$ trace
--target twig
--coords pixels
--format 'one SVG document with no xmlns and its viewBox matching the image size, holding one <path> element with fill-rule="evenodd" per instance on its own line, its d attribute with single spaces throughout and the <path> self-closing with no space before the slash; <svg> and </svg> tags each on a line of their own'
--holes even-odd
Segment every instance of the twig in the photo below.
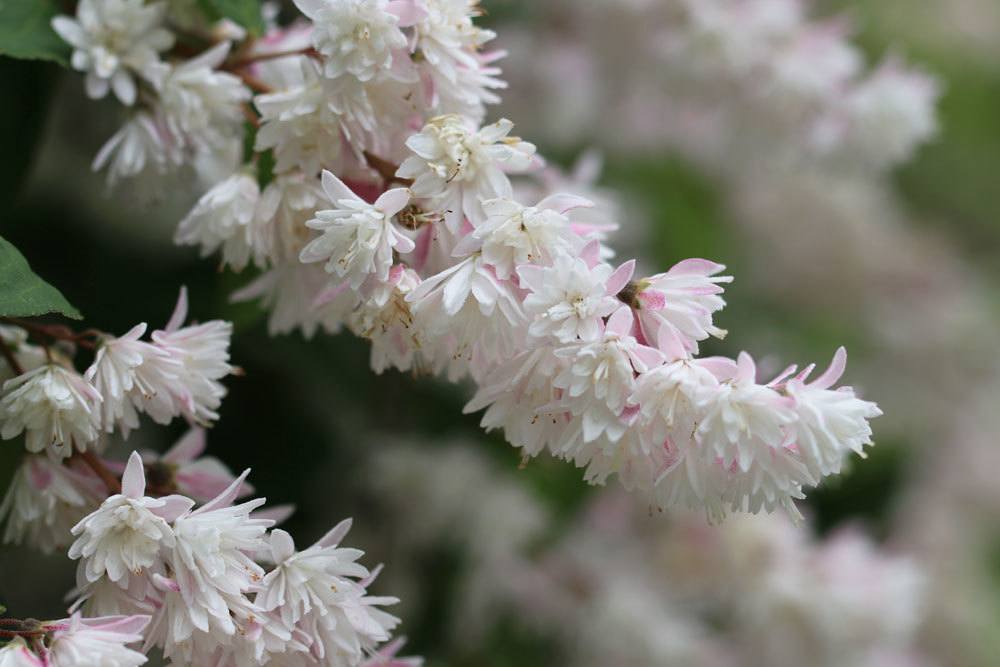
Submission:
<svg viewBox="0 0 1000 667">
<path fill-rule="evenodd" d="M 230 71 L 242 68 L 257 62 L 299 55 L 304 55 L 313 58 L 319 58 L 320 54 L 312 47 L 308 47 L 303 49 L 288 50 L 254 54 L 237 58 L 223 65 L 222 69 Z"/>
<path fill-rule="evenodd" d="M 61 340 L 71 342 L 87 349 L 95 349 L 96 345 L 91 338 L 96 339 L 104 335 L 101 331 L 94 329 L 87 329 L 78 333 L 63 324 L 43 324 L 20 318 L 2 317 L 0 321 L 14 325 L 24 329 L 31 334 L 48 338 L 52 340 Z"/>
<path fill-rule="evenodd" d="M 258 93 L 268 93 L 273 91 L 272 87 L 258 78 L 242 70 L 238 70 L 233 73 L 241 79 L 249 88 Z"/>
<path fill-rule="evenodd" d="M 369 167 L 376 171 L 383 179 L 386 185 L 396 182 L 406 186 L 412 185 L 413 180 L 396 176 L 396 172 L 399 168 L 396 164 L 379 157 L 366 150 L 364 150 L 363 155 Z"/>
<path fill-rule="evenodd" d="M 241 110 L 246 121 L 256 128 L 260 128 L 260 118 L 249 104 L 241 104 Z"/>
<path fill-rule="evenodd" d="M 23 374 L 24 370 L 18 361 L 12 350 L 2 341 L 0 341 L 0 348 L 7 363 L 13 372 L 18 376 Z"/>
<path fill-rule="evenodd" d="M 91 451 L 81 451 L 77 450 L 74 455 L 86 464 L 103 482 L 110 493 L 117 494 L 121 492 L 121 484 L 117 476 L 109 470 L 97 456 Z"/>
</svg>

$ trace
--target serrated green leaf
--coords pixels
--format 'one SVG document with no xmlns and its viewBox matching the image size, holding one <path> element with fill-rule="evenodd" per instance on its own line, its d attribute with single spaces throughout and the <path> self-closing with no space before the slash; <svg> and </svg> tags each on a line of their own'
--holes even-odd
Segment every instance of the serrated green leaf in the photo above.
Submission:
<svg viewBox="0 0 1000 667">
<path fill-rule="evenodd" d="M 82 315 L 65 298 L 57 289 L 32 272 L 26 260 L 16 248 L 0 236 L 0 316 L 19 317 L 27 317 L 53 313 L 58 313 L 73 319 L 82 319 Z"/>
<path fill-rule="evenodd" d="M 0 55 L 23 59 L 37 59 L 53 61 L 65 66 L 68 62 L 71 47 L 58 36 L 51 27 L 51 18 L 60 13 L 57 3 L 53 0 L 0 0 Z"/>
<path fill-rule="evenodd" d="M 259 0 L 200 0 L 200 5 L 213 19 L 227 18 L 247 29 L 253 36 L 258 36 L 264 33 L 264 24 Z"/>
</svg>

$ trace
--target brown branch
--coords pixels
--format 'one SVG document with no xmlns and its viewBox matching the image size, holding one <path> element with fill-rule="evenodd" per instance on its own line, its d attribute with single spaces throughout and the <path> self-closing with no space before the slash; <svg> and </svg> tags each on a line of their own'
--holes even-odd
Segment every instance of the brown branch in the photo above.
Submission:
<svg viewBox="0 0 1000 667">
<path fill-rule="evenodd" d="M 105 333 L 95 329 L 87 329 L 78 333 L 63 324 L 45 324 L 33 322 L 22 318 L 6 317 L 0 317 L 0 322 L 4 322 L 21 328 L 36 336 L 56 340 L 68 341 L 88 349 L 95 349 L 96 345 L 93 339 L 101 338 Z"/>
<path fill-rule="evenodd" d="M 255 92 L 260 93 L 269 93 L 274 89 L 269 85 L 258 78 L 242 70 L 232 72 L 237 76 L 250 88 Z"/>
<path fill-rule="evenodd" d="M 24 370 L 18 361 L 12 350 L 10 349 L 6 343 L 0 341 L 0 349 L 7 363 L 16 376 L 24 375 Z"/>
<path fill-rule="evenodd" d="M 81 451 L 77 450 L 74 455 L 86 464 L 102 481 L 110 493 L 117 494 L 121 492 L 121 484 L 117 476 L 109 470 L 99 458 L 91 451 Z"/>
<path fill-rule="evenodd" d="M 364 150 L 363 155 L 368 166 L 379 174 L 383 179 L 386 185 L 396 182 L 408 187 L 414 183 L 412 179 L 403 178 L 396 176 L 397 165 L 366 150 Z"/>
<path fill-rule="evenodd" d="M 303 55 L 313 58 L 319 58 L 321 54 L 312 47 L 308 47 L 303 49 L 289 50 L 254 54 L 238 57 L 223 65 L 222 69 L 229 71 L 237 70 L 257 62 L 299 55 Z"/>
<path fill-rule="evenodd" d="M 246 121 L 256 128 L 260 128 L 260 118 L 249 104 L 241 104 L 241 110 Z"/>
</svg>

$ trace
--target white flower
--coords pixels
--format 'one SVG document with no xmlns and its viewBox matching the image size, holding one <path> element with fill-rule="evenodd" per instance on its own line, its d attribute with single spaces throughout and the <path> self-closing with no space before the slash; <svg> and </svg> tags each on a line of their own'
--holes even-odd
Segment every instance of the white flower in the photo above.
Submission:
<svg viewBox="0 0 1000 667">
<path fill-rule="evenodd" d="M 795 420 L 790 401 L 769 386 L 757 384 L 755 380 L 756 368 L 752 358 L 747 353 L 741 353 L 738 358 L 735 376 L 718 384 L 714 391 L 703 394 L 701 408 L 705 412 L 698 429 L 698 437 L 708 451 L 722 459 L 724 465 L 729 466 L 735 462 L 743 472 L 747 472 L 755 461 L 767 464 L 773 450 L 783 447 L 786 441 L 786 427 Z"/>
<path fill-rule="evenodd" d="M 880 416 L 882 412 L 875 403 L 859 399 L 850 387 L 842 387 L 836 390 L 831 389 L 841 376 L 846 364 L 846 351 L 841 347 L 837 351 L 829 369 L 814 381 L 806 383 L 806 372 L 789 380 L 785 385 L 788 395 L 793 399 L 795 412 L 798 418 L 794 428 L 796 446 L 809 469 L 816 477 L 839 473 L 846 454 L 851 450 L 863 456 L 863 446 L 872 444 L 872 432 L 868 420 Z"/>
<path fill-rule="evenodd" d="M 691 442 L 701 416 L 699 407 L 704 393 L 713 390 L 718 384 L 716 377 L 697 360 L 682 359 L 650 369 L 637 377 L 634 390 L 628 403 L 639 406 L 640 436 L 646 448 L 650 450 L 660 447 L 669 440 L 676 446 Z"/>
<path fill-rule="evenodd" d="M 499 103 L 499 98 L 492 90 L 506 88 L 506 83 L 498 78 L 500 69 L 489 65 L 498 54 L 481 55 L 479 50 L 496 36 L 494 32 L 474 25 L 473 18 L 481 14 L 478 0 L 424 0 L 422 4 L 426 14 L 415 24 L 416 43 L 415 48 L 421 55 L 420 66 L 431 87 L 431 106 L 439 113 L 461 113 L 479 122 L 485 114 L 484 103 Z"/>
<path fill-rule="evenodd" d="M 371 298 L 363 300 L 350 316 L 350 329 L 358 336 L 369 339 L 371 343 L 371 367 L 378 375 L 390 367 L 405 371 L 413 369 L 419 358 L 419 352 L 422 345 L 420 333 L 414 325 L 412 313 L 405 297 L 421 282 L 415 272 L 400 265 L 395 265 L 389 277 L 390 294 L 384 302 Z"/>
<path fill-rule="evenodd" d="M 515 349 L 525 321 L 517 297 L 510 284 L 500 281 L 479 255 L 474 255 L 435 275 L 425 279 L 408 294 L 406 299 L 422 336 L 429 341 L 436 337 L 451 336 L 454 344 L 440 349 L 440 356 L 485 363 L 497 362 Z"/>
<path fill-rule="evenodd" d="M 136 99 L 137 88 L 133 76 L 134 72 L 146 77 L 155 76 L 153 71 L 159 63 L 158 53 L 173 46 L 173 35 L 162 26 L 167 7 L 165 2 L 146 3 L 142 0 L 79 0 L 75 20 L 66 16 L 58 16 L 52 19 L 52 27 L 60 36 L 74 47 L 71 61 L 73 68 L 86 73 L 86 88 L 88 96 L 95 99 L 104 97 L 110 88 L 124 105 L 132 105 Z"/>
<path fill-rule="evenodd" d="M 209 635 L 205 640 L 221 644 L 237 632 L 237 624 L 251 617 L 257 608 L 244 596 L 264 577 L 264 571 L 248 556 L 266 547 L 262 536 L 273 520 L 250 518 L 250 512 L 264 503 L 264 499 L 255 499 L 233 507 L 229 504 L 236 498 L 249 471 L 245 471 L 223 493 L 199 508 L 176 519 L 173 525 L 175 541 L 168 560 L 173 573 L 172 581 L 158 580 L 160 586 L 166 588 L 165 597 L 169 602 L 161 609 L 157 623 L 165 623 L 165 654 L 172 656 L 178 651 L 189 659 L 191 647 L 187 641 L 196 630 Z"/>
<path fill-rule="evenodd" d="M 296 552 L 294 542 L 288 533 L 279 529 L 272 530 L 269 539 L 269 549 L 276 567 L 265 576 L 259 602 L 266 610 L 278 612 L 289 627 L 299 622 L 305 615 L 314 612 L 321 615 L 329 614 L 329 608 L 336 606 L 345 591 L 370 574 L 367 569 L 356 562 L 363 554 L 360 550 L 339 548 L 339 544 L 350 528 L 351 520 L 347 519 L 336 526 L 314 545 L 301 552 Z"/>
<path fill-rule="evenodd" d="M 568 365 L 553 381 L 554 386 L 563 390 L 563 397 L 557 404 L 580 419 L 578 431 L 584 443 L 592 442 L 603 434 L 613 442 L 618 440 L 627 428 L 621 417 L 635 384 L 635 373 L 642 373 L 663 363 L 663 355 L 657 350 L 640 344 L 631 334 L 634 318 L 629 308 L 623 305 L 611 315 L 606 325 L 601 325 L 599 338 L 590 342 L 584 341 L 555 350 L 556 355 L 567 360 Z M 565 450 L 577 446 L 576 428 L 563 435 L 561 448 Z"/>
<path fill-rule="evenodd" d="M 303 263 L 324 261 L 326 271 L 346 280 L 354 290 L 371 276 L 383 282 L 388 279 L 393 260 L 393 252 L 407 253 L 414 249 L 414 243 L 393 224 L 393 217 L 408 204 L 410 191 L 402 187 L 386 191 L 373 204 L 369 204 L 356 195 L 338 178 L 328 171 L 322 173 L 323 189 L 336 208 L 317 211 L 314 218 L 306 223 L 308 227 L 323 233 L 303 248 L 299 257 Z"/>
<path fill-rule="evenodd" d="M 275 172 L 286 172 L 297 168 L 307 174 L 315 174 L 324 168 L 338 170 L 343 164 L 345 119 L 333 109 L 327 87 L 319 72 L 319 67 L 312 59 L 303 57 L 298 62 L 299 75 L 284 89 L 254 97 L 253 102 L 262 117 L 255 141 L 255 151 L 273 149 L 276 161 Z"/>
<path fill-rule="evenodd" d="M 358 295 L 345 284 L 337 287 L 339 291 L 332 293 L 329 287 L 329 276 L 320 266 L 299 263 L 297 259 L 282 262 L 233 294 L 231 300 L 239 302 L 260 298 L 262 306 L 269 310 L 268 331 L 272 335 L 289 333 L 297 328 L 301 329 L 304 336 L 309 339 L 320 329 L 328 333 L 338 333 L 359 300 Z"/>
<path fill-rule="evenodd" d="M 516 267 L 525 264 L 549 264 L 555 258 L 563 254 L 574 255 L 583 247 L 583 239 L 572 231 L 569 218 L 563 213 L 570 208 L 590 205 L 585 200 L 561 195 L 554 195 L 543 200 L 536 206 L 524 206 L 509 198 L 492 199 L 481 202 L 486 219 L 459 242 L 454 250 L 454 256 L 463 256 L 479 250 L 485 262 L 493 267 L 500 279 L 508 279 L 514 274 Z"/>
<path fill-rule="evenodd" d="M 27 455 L 15 473 L 0 507 L 0 520 L 7 521 L 2 541 L 19 545 L 23 542 L 45 553 L 65 550 L 72 540 L 71 528 L 94 509 L 106 493 L 103 483 L 87 470 L 77 468 L 53 461 L 47 456 Z"/>
<path fill-rule="evenodd" d="M 102 341 L 93 363 L 84 376 L 101 394 L 104 399 L 101 406 L 101 427 L 110 434 L 117 425 L 125 438 L 130 430 L 139 426 L 137 410 L 143 410 L 146 399 L 169 391 L 170 384 L 176 381 L 183 369 L 180 362 L 163 349 L 144 341 L 139 340 L 145 332 L 148 325 L 141 323 L 119 338 L 107 337 Z"/>
<path fill-rule="evenodd" d="M 218 418 L 217 409 L 226 393 L 226 388 L 218 381 L 236 370 L 229 362 L 229 348 L 232 332 L 232 323 L 218 320 L 185 327 L 180 326 L 187 314 L 187 291 L 182 288 L 174 313 L 165 328 L 152 333 L 153 344 L 165 351 L 180 364 L 181 371 L 176 380 L 171 383 L 167 392 L 160 392 L 153 396 L 145 398 L 144 409 L 157 423 L 167 423 L 174 417 L 181 414 L 194 423 L 206 424 Z"/>
<path fill-rule="evenodd" d="M 82 559 L 79 568 L 81 578 L 90 584 L 105 576 L 123 588 L 129 589 L 132 576 L 142 579 L 147 577 L 146 571 L 160 563 L 161 550 L 174 546 L 174 535 L 168 523 L 192 508 L 194 502 L 182 496 L 170 496 L 163 498 L 144 497 L 146 483 L 143 464 L 140 456 L 133 451 L 122 478 L 122 492 L 107 498 L 100 507 L 73 527 L 72 532 L 77 538 L 68 551 L 69 559 Z"/>
<path fill-rule="evenodd" d="M 23 372 L 31 371 L 47 363 L 48 358 L 43 347 L 27 343 L 27 332 L 17 327 L 4 325 L 0 325 L 0 345 L 5 345 L 12 354 Z M 6 381 L 16 377 L 17 373 L 14 369 L 10 367 L 5 356 L 0 355 L 0 387 Z"/>
<path fill-rule="evenodd" d="M 193 147 L 213 146 L 218 147 L 234 136 L 241 136 L 244 119 L 241 106 L 250 100 L 251 93 L 238 77 L 216 69 L 224 62 L 230 47 L 229 42 L 221 42 L 212 48 L 172 69 L 165 78 L 160 89 L 161 111 L 173 134 L 184 139 L 186 144 Z"/>
<path fill-rule="evenodd" d="M 107 180 L 109 185 L 114 186 L 120 179 L 134 177 L 139 175 L 149 168 L 158 174 L 163 174 L 180 166 L 184 162 L 180 144 L 169 129 L 161 116 L 144 111 L 136 111 L 125 123 L 99 150 L 92 163 L 92 171 L 98 171 L 108 166 Z"/>
<path fill-rule="evenodd" d="M 37 453 L 46 450 L 58 459 L 71 455 L 74 445 L 83 451 L 98 438 L 100 393 L 76 373 L 53 363 L 49 363 L 8 381 L 3 384 L 3 398 L 0 402 L 0 436 L 6 440 L 25 432 L 27 450 Z"/>
<path fill-rule="evenodd" d="M 429 198 L 433 207 L 446 213 L 446 221 L 452 231 L 457 231 L 464 215 L 474 226 L 486 219 L 480 201 L 512 195 L 511 185 L 504 171 L 525 171 L 531 166 L 535 150 L 534 145 L 508 135 L 514 124 L 505 119 L 477 130 L 470 126 L 467 120 L 457 115 L 443 115 L 431 119 L 418 134 L 411 136 L 405 143 L 413 153 L 400 166 L 396 176 L 414 179 L 411 189 L 416 197 Z"/>
<path fill-rule="evenodd" d="M 675 265 L 668 271 L 639 281 L 635 296 L 639 321 L 646 339 L 657 344 L 660 349 L 668 351 L 675 357 L 682 357 L 698 351 L 697 342 L 712 336 L 723 338 L 727 332 L 715 326 L 712 319 L 713 313 L 724 308 L 725 302 L 720 295 L 724 289 L 718 283 L 732 282 L 732 277 L 714 275 L 726 269 L 721 265 L 701 259 L 687 259 Z"/>
<path fill-rule="evenodd" d="M 848 144 L 852 150 L 868 155 L 870 160 L 880 166 L 896 164 L 909 158 L 917 146 L 926 141 L 936 133 L 935 103 L 940 94 L 940 87 L 934 79 L 920 72 L 906 69 L 895 59 L 890 58 L 849 93 L 846 102 L 848 129 Z"/>
<path fill-rule="evenodd" d="M 244 269 L 252 258 L 256 265 L 263 267 L 268 249 L 268 238 L 263 229 L 269 221 L 265 211 L 259 210 L 260 192 L 257 180 L 252 174 L 242 172 L 233 175 L 219 183 L 203 195 L 180 223 L 175 234 L 175 242 L 184 245 L 201 245 L 201 256 L 206 257 L 222 247 L 222 261 L 237 271 Z"/>
<path fill-rule="evenodd" d="M 773 387 L 755 383 L 756 368 L 752 358 L 745 353 L 740 353 L 732 377 L 722 378 L 717 387 L 703 393 L 700 406 L 702 418 L 696 433 L 702 458 L 706 461 L 716 458 L 729 473 L 722 489 L 722 499 L 732 510 L 746 512 L 772 511 L 782 506 L 794 517 L 801 517 L 791 500 L 803 497 L 802 486 L 818 484 L 819 478 L 810 472 L 793 446 L 790 428 L 795 419 L 790 399 L 778 393 Z"/>
<path fill-rule="evenodd" d="M 606 264 L 589 265 L 583 258 L 562 254 L 557 257 L 551 267 L 521 265 L 517 271 L 521 286 L 531 292 L 524 299 L 524 310 L 530 321 L 529 334 L 539 338 L 551 337 L 565 343 L 578 339 L 586 341 L 596 340 L 601 332 L 602 319 L 612 314 L 621 304 L 614 296 L 628 281 L 635 263 L 627 263 L 616 271 Z"/>
<path fill-rule="evenodd" d="M 143 615 L 81 618 L 79 614 L 74 614 L 70 619 L 46 622 L 45 627 L 52 632 L 51 646 L 48 654 L 49 664 L 53 667 L 137 667 L 147 662 L 146 655 L 125 646 L 143 640 L 142 632 L 151 618 Z"/>
<path fill-rule="evenodd" d="M 313 40 L 315 47 L 324 57 L 324 74 L 332 79 L 346 73 L 367 82 L 381 72 L 389 70 L 393 64 L 393 51 L 404 49 L 407 42 L 399 27 L 399 17 L 389 11 L 389 3 L 385 0 L 295 0 L 296 7 L 314 23 Z"/>
<path fill-rule="evenodd" d="M 487 407 L 480 424 L 488 431 L 497 428 L 503 428 L 508 441 L 515 446 L 522 448 L 527 455 L 535 456 L 548 444 L 557 440 L 567 421 L 563 415 L 539 415 L 540 410 L 556 401 L 559 391 L 552 381 L 567 365 L 567 361 L 555 355 L 555 347 L 548 346 L 521 352 L 490 371 L 480 382 L 478 391 L 462 412 L 471 413 Z"/>
</svg>

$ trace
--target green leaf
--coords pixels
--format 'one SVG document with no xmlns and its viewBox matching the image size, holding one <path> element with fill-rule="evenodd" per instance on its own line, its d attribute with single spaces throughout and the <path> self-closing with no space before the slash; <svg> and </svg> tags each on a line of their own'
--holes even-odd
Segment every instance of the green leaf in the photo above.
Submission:
<svg viewBox="0 0 1000 667">
<path fill-rule="evenodd" d="M 21 59 L 37 59 L 53 61 L 65 66 L 68 62 L 71 47 L 58 36 L 51 27 L 51 18 L 60 13 L 55 0 L 0 0 L 0 54 Z"/>
<path fill-rule="evenodd" d="M 82 319 L 82 315 L 70 304 L 57 289 L 32 272 L 26 260 L 16 248 L 0 236 L 0 316 L 21 317 L 36 316 L 51 313 L 59 313 L 73 319 Z"/>
<path fill-rule="evenodd" d="M 199 0 L 199 3 L 205 12 L 213 19 L 228 18 L 245 28 L 254 36 L 258 36 L 264 33 L 264 24 L 259 0 Z"/>
</svg>

